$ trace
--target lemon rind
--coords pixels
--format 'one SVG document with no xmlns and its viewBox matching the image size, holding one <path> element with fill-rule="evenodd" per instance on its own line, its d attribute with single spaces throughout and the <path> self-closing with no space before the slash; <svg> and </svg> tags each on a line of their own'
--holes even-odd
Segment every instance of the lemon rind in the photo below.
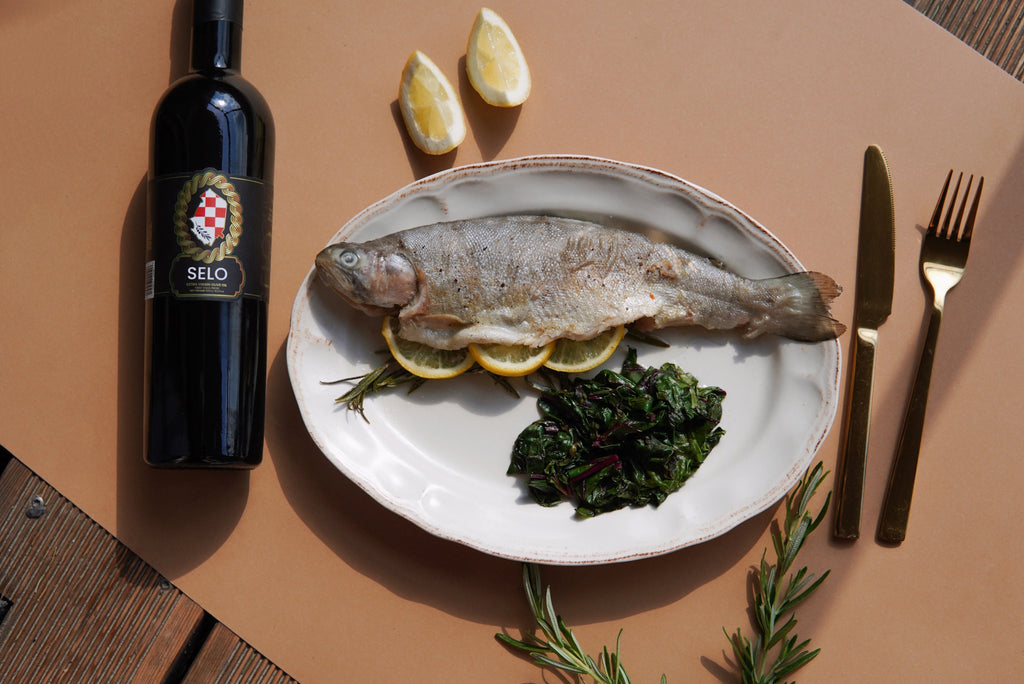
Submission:
<svg viewBox="0 0 1024 684">
<path fill-rule="evenodd" d="M 446 379 L 457 377 L 471 368 L 477 361 L 467 352 L 464 360 L 459 365 L 442 367 L 435 370 L 412 363 L 407 356 L 400 352 L 396 338 L 391 328 L 392 317 L 385 317 L 381 329 L 389 351 L 394 359 L 401 367 L 415 376 L 427 379 Z"/>
<path fill-rule="evenodd" d="M 603 364 L 614 354 L 625 334 L 625 326 L 619 326 L 611 340 L 599 356 L 592 357 L 584 364 L 564 364 L 550 358 L 543 364 L 548 369 L 559 372 L 572 373 L 579 373 L 591 370 Z M 563 339 L 558 341 L 564 344 L 574 344 L 574 340 Z M 579 341 L 579 344 L 584 344 L 590 340 Z M 552 358 L 556 350 L 552 349 Z"/>
<path fill-rule="evenodd" d="M 504 377 L 520 377 L 536 371 L 544 365 L 554 350 L 554 342 L 542 347 L 540 353 L 531 357 L 529 362 L 515 365 L 496 362 L 492 356 L 487 353 L 481 345 L 470 343 L 468 347 L 469 354 L 485 370 Z"/>
<path fill-rule="evenodd" d="M 467 48 L 466 70 L 470 84 L 485 102 L 493 106 L 513 108 L 522 105 L 528 98 L 532 89 L 532 77 L 523 52 L 513 32 L 504 19 L 494 11 L 483 7 L 479 12 L 470 33 Z M 506 90 L 493 87 L 479 71 L 478 62 L 475 58 L 475 43 L 478 34 L 485 22 L 497 27 L 504 33 L 511 44 L 521 73 L 520 80 L 525 85 L 514 90 Z"/>
<path fill-rule="evenodd" d="M 414 145 L 427 154 L 438 155 L 445 154 L 452 151 L 464 142 L 467 134 L 467 129 L 464 110 L 454 88 L 441 69 L 424 53 L 419 50 L 414 50 L 407 60 L 403 70 L 399 90 L 399 106 L 406 129 Z M 446 136 L 442 138 L 431 138 L 418 128 L 408 92 L 412 71 L 417 65 L 423 65 L 435 76 L 450 101 L 454 116 Z"/>
</svg>

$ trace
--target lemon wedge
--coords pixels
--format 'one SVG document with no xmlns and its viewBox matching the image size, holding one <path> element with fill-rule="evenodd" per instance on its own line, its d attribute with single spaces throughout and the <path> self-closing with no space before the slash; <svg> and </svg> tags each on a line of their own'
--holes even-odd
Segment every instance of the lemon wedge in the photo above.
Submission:
<svg viewBox="0 0 1024 684">
<path fill-rule="evenodd" d="M 532 372 L 543 366 L 550 356 L 554 348 L 554 343 L 536 348 L 523 345 L 479 344 L 470 343 L 468 347 L 469 354 L 481 367 L 497 375 L 510 377 L 517 376 L 522 376 Z"/>
<path fill-rule="evenodd" d="M 529 96 L 531 88 L 531 76 L 525 58 L 517 41 L 507 23 L 495 12 L 487 8 L 481 8 L 472 27 L 467 49 L 466 66 L 469 81 L 485 102 L 494 106 L 511 107 L 521 105 Z"/>
<path fill-rule="evenodd" d="M 416 376 L 429 379 L 440 379 L 451 378 L 461 374 L 473 366 L 475 360 L 465 349 L 451 350 L 442 350 L 420 343 L 403 339 L 396 334 L 394 322 L 391 317 L 385 317 L 382 327 L 382 332 L 390 352 L 397 362 L 406 370 Z"/>
<path fill-rule="evenodd" d="M 555 342 L 551 355 L 544 364 L 548 369 L 568 373 L 578 373 L 593 369 L 605 362 L 617 348 L 625 333 L 625 326 L 621 325 L 617 327 L 607 330 L 588 340 L 580 340 L 560 339 Z"/>
<path fill-rule="evenodd" d="M 435 63 L 417 49 L 409 57 L 403 70 L 399 93 L 399 105 L 407 129 L 415 145 L 427 154 L 440 155 L 451 151 L 464 141 L 467 131 L 463 110 L 453 87 Z"/>
</svg>

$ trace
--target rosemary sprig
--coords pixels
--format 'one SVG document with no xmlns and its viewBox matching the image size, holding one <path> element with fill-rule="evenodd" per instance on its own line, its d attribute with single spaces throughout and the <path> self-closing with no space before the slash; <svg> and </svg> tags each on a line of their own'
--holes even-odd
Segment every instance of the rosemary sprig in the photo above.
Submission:
<svg viewBox="0 0 1024 684">
<path fill-rule="evenodd" d="M 827 474 L 820 462 L 805 474 L 796 488 L 786 498 L 784 527 L 772 529 L 772 540 L 777 562 L 770 564 L 766 561 L 767 549 L 762 555 L 759 570 L 752 572 L 754 588 L 752 606 L 757 635 L 752 642 L 737 629 L 731 636 L 726 633 L 738 662 L 743 684 L 775 684 L 815 658 L 821 649 L 807 650 L 810 639 L 800 641 L 794 632 L 797 622 L 793 610 L 822 584 L 829 574 L 828 569 L 816 579 L 805 566 L 793 574 L 789 574 L 798 553 L 807 537 L 822 521 L 828 509 L 831 496 L 829 492 L 821 509 L 814 518 L 808 511 L 811 499 Z"/>
<path fill-rule="evenodd" d="M 793 632 L 797 623 L 792 611 L 823 583 L 830 570 L 816 578 L 804 567 L 792 575 L 788 574 L 806 538 L 822 521 L 828 509 L 831 491 L 826 497 L 818 514 L 813 517 L 808 512 L 811 500 L 828 474 L 820 461 L 807 472 L 786 498 L 784 528 L 772 528 L 772 541 L 777 560 L 775 564 L 766 563 L 767 549 L 763 552 L 759 570 L 754 574 L 753 612 L 758 633 L 753 643 L 737 629 L 732 636 L 726 633 L 738 662 L 742 684 L 775 684 L 815 658 L 821 650 L 808 651 L 809 638 L 801 642 Z M 599 684 L 631 684 L 620 657 L 621 629 L 617 638 L 614 653 L 604 646 L 597 661 L 587 655 L 574 634 L 554 608 L 549 587 L 542 594 L 539 568 L 532 564 L 523 564 L 523 582 L 534 619 L 543 634 L 543 638 L 527 634 L 521 641 L 503 633 L 494 635 L 504 644 L 532 655 L 534 664 L 588 677 Z M 660 682 L 664 684 L 668 681 L 663 674 Z"/>
<path fill-rule="evenodd" d="M 548 667 L 578 675 L 586 676 L 601 684 L 630 684 L 631 680 L 622 665 L 620 655 L 621 629 L 617 638 L 614 652 L 610 652 L 607 647 L 603 648 L 597 660 L 586 654 L 572 630 L 556 612 L 552 600 L 550 586 L 542 594 L 539 567 L 534 564 L 523 564 L 523 581 L 527 597 L 535 620 L 545 638 L 527 635 L 522 641 L 498 632 L 495 637 L 510 647 L 532 654 L 534 663 L 543 667 Z M 666 681 L 663 675 L 662 684 Z"/>
<path fill-rule="evenodd" d="M 324 385 L 330 385 L 351 382 L 355 383 L 353 387 L 333 401 L 337 404 L 341 404 L 350 410 L 356 411 L 368 423 L 364 410 L 364 401 L 368 396 L 408 384 L 409 388 L 407 393 L 411 393 L 426 383 L 427 379 L 414 375 L 400 366 L 394 358 L 390 356 L 381 365 L 363 375 L 328 381 L 320 381 Z M 507 378 L 485 371 L 480 366 L 475 366 L 466 373 L 483 372 L 491 376 L 494 382 L 515 398 L 519 398 L 519 394 Z"/>
<path fill-rule="evenodd" d="M 390 355 L 385 362 L 371 371 L 363 375 L 331 381 L 321 381 L 325 385 L 347 382 L 355 382 L 354 387 L 335 399 L 335 403 L 345 405 L 347 409 L 356 411 L 365 421 L 369 422 L 364 413 L 364 401 L 367 396 L 406 384 L 410 384 L 409 393 L 413 392 L 424 383 L 425 379 L 416 376 L 402 368 Z"/>
</svg>

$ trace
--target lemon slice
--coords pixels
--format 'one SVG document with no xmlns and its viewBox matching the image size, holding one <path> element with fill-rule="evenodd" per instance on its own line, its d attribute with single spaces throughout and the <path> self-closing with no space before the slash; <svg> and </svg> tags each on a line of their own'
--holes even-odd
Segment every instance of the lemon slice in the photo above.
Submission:
<svg viewBox="0 0 1024 684">
<path fill-rule="evenodd" d="M 607 330 L 588 340 L 580 340 L 560 339 L 556 341 L 551 355 L 545 363 L 546 367 L 556 371 L 570 373 L 578 373 L 593 369 L 606 361 L 613 353 L 621 341 L 625 333 L 625 325 Z"/>
<path fill-rule="evenodd" d="M 399 104 L 406 127 L 415 145 L 424 152 L 436 155 L 447 153 L 462 143 L 466 135 L 465 117 L 460 103 L 453 87 L 438 67 L 424 54 L 417 49 L 411 54 L 403 70 L 399 94 Z"/>
<path fill-rule="evenodd" d="M 538 369 L 547 361 L 553 350 L 555 342 L 536 348 L 523 345 L 479 344 L 470 343 L 468 347 L 469 354 L 485 369 L 497 375 L 513 377 L 525 375 Z"/>
<path fill-rule="evenodd" d="M 483 7 L 479 12 L 472 28 L 467 49 L 466 65 L 469 81 L 485 102 L 494 106 L 511 107 L 521 105 L 529 96 L 531 88 L 531 76 L 523 54 L 517 41 L 507 23 L 496 12 Z"/>
<path fill-rule="evenodd" d="M 403 339 L 395 334 L 392 317 L 385 317 L 382 327 L 382 332 L 389 350 L 397 362 L 407 371 L 419 377 L 431 379 L 442 379 L 454 377 L 464 372 L 474 365 L 474 359 L 465 349 L 451 350 L 442 350 L 420 343 Z"/>
</svg>

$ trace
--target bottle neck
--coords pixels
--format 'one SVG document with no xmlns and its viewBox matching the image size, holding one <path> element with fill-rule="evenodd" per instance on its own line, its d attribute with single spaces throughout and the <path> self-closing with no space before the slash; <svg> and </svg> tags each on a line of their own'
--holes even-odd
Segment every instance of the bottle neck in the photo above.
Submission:
<svg viewBox="0 0 1024 684">
<path fill-rule="evenodd" d="M 192 36 L 191 71 L 222 70 L 237 73 L 241 70 L 241 37 L 242 29 L 239 23 L 224 21 L 207 21 L 194 26 Z"/>
</svg>

